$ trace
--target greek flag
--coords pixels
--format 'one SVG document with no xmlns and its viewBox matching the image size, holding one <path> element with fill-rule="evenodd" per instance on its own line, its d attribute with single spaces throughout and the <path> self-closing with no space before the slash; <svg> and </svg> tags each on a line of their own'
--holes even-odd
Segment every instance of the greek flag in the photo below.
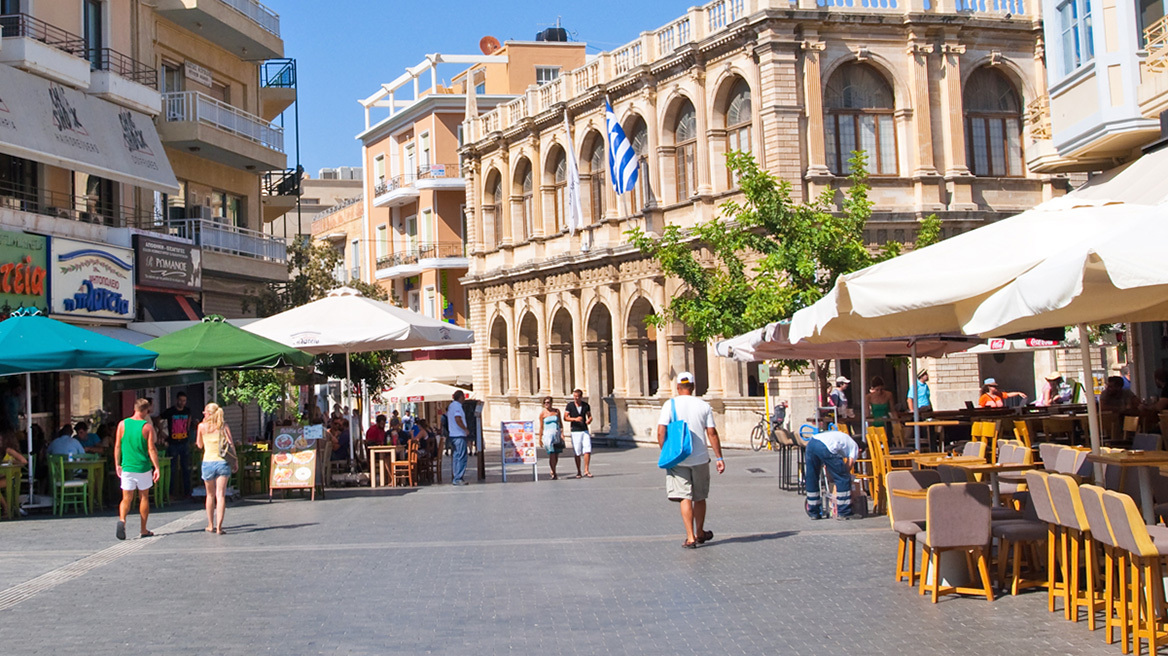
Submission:
<svg viewBox="0 0 1168 656">
<path fill-rule="evenodd" d="M 567 147 L 567 154 L 566 161 L 567 167 L 566 178 L 567 196 L 566 219 L 567 227 L 572 235 L 583 226 L 582 214 L 579 171 L 574 155 L 575 151 L 572 138 L 572 133 L 566 111 L 563 119 L 566 133 Z"/>
<path fill-rule="evenodd" d="M 632 190 L 636 182 L 639 170 L 637 156 L 618 121 L 610 103 L 606 99 L 606 126 L 608 135 L 609 155 L 609 175 L 615 190 L 617 194 L 623 194 Z"/>
</svg>

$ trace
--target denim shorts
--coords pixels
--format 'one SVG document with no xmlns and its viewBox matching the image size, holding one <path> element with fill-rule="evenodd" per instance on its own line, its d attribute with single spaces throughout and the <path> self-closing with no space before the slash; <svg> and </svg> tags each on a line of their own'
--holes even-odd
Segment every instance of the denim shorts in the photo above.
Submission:
<svg viewBox="0 0 1168 656">
<path fill-rule="evenodd" d="M 230 477 L 231 471 L 226 461 L 204 461 L 202 464 L 202 480 L 209 481 L 219 477 Z"/>
</svg>

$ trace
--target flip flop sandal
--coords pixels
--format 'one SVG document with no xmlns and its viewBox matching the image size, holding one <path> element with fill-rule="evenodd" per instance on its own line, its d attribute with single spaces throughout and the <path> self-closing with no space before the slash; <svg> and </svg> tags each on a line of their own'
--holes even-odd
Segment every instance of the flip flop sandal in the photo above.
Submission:
<svg viewBox="0 0 1168 656">
<path fill-rule="evenodd" d="M 140 534 L 140 538 L 144 538 L 153 537 L 156 535 L 153 532 L 149 531 Z"/>
<path fill-rule="evenodd" d="M 698 549 L 699 541 L 690 542 L 686 541 L 688 542 L 683 542 L 682 547 L 688 549 Z"/>
<path fill-rule="evenodd" d="M 582 475 L 580 474 L 578 474 L 574 476 L 576 477 L 574 478 L 578 479 L 582 478 Z"/>
<path fill-rule="evenodd" d="M 712 531 L 706 530 L 695 541 L 699 544 L 703 544 L 713 539 L 714 535 Z"/>
<path fill-rule="evenodd" d="M 588 478 L 593 478 L 593 475 L 590 473 L 585 473 L 584 476 Z"/>
<path fill-rule="evenodd" d="M 117 539 L 122 540 L 126 539 L 125 525 L 124 521 L 118 520 L 116 528 L 116 535 Z"/>
</svg>

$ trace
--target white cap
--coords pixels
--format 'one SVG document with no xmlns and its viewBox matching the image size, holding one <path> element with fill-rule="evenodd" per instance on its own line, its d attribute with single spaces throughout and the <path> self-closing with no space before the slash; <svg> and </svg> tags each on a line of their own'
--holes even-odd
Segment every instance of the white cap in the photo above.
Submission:
<svg viewBox="0 0 1168 656">
<path fill-rule="evenodd" d="M 850 383 L 849 379 L 841 375 L 836 378 L 836 382 L 837 384 L 844 383 Z"/>
<path fill-rule="evenodd" d="M 997 385 L 996 379 L 992 377 L 988 378 L 986 378 L 983 383 L 983 384 L 987 386 L 992 385 Z"/>
<path fill-rule="evenodd" d="M 678 374 L 676 378 L 676 383 L 680 384 L 684 383 L 695 384 L 695 379 L 693 374 L 687 371 L 683 371 Z"/>
</svg>

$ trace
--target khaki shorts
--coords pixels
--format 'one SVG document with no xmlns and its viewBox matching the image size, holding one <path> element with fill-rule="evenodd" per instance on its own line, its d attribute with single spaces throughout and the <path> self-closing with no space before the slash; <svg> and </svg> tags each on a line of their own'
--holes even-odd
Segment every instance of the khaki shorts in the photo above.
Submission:
<svg viewBox="0 0 1168 656">
<path fill-rule="evenodd" d="M 667 496 L 670 500 L 679 501 L 684 500 L 703 501 L 708 497 L 710 485 L 710 468 L 708 463 L 692 466 L 678 466 L 667 470 L 666 486 Z"/>
</svg>

